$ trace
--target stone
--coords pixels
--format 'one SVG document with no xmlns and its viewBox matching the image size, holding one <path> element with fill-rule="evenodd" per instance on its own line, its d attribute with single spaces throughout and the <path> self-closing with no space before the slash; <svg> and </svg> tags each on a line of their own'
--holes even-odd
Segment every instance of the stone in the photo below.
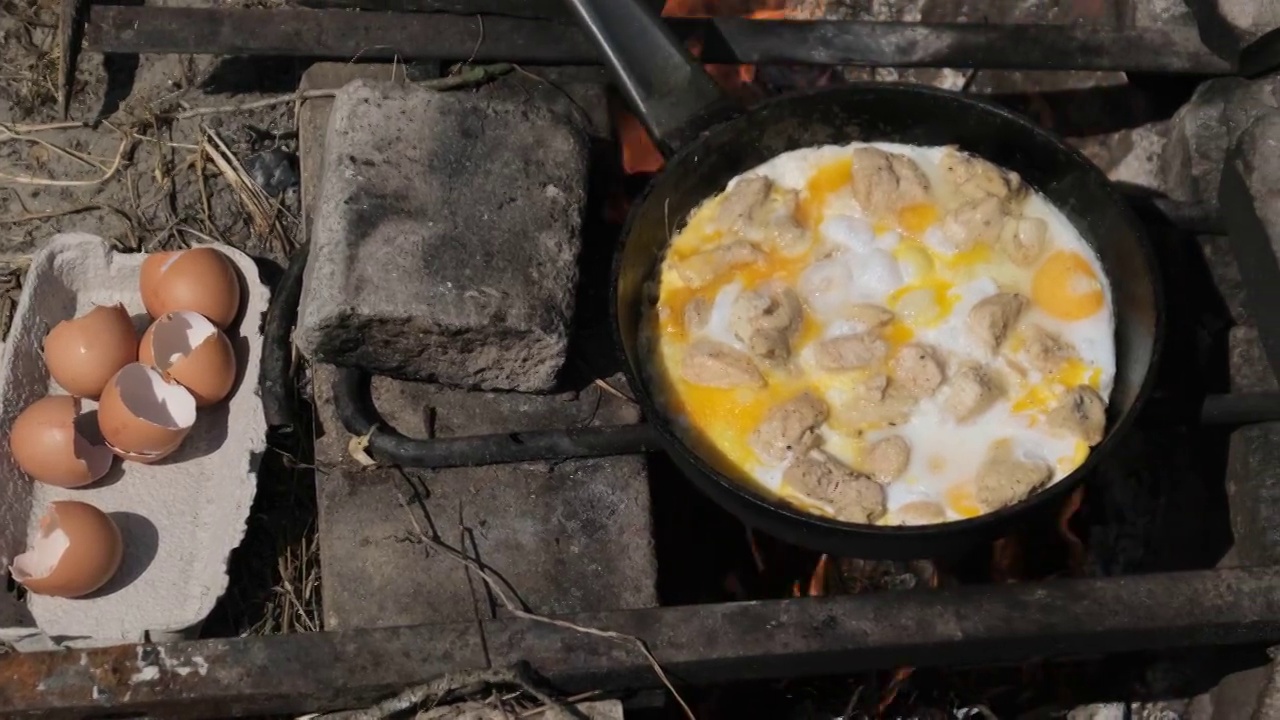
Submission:
<svg viewBox="0 0 1280 720">
<path fill-rule="evenodd" d="M 314 368 L 318 422 L 317 463 L 330 469 L 318 479 L 319 529 L 326 630 L 467 621 L 500 615 L 499 604 L 474 571 L 417 538 L 415 524 L 467 553 L 499 576 L 511 594 L 535 613 L 561 614 L 656 606 L 656 562 L 653 546 L 647 466 L 642 455 L 423 471 L 360 467 L 346 458 L 348 435 L 336 419 L 331 394 L 334 368 L 320 364 Z M 636 422 L 640 417 L 635 405 L 584 380 L 577 391 L 548 395 L 468 391 L 375 377 L 372 395 L 384 420 L 402 432 L 415 437 L 442 437 Z M 609 380 L 612 387 L 625 387 L 618 376 Z"/>
<path fill-rule="evenodd" d="M 1280 423 L 1262 423 L 1243 427 L 1231 433 L 1228 452 L 1227 487 L 1234 543 L 1227 557 L 1223 559 L 1222 566 L 1252 566 L 1280 562 L 1280 518 L 1274 511 L 1280 504 Z M 1267 360 L 1255 328 L 1240 325 L 1229 332 L 1229 354 L 1232 392 L 1257 392 L 1278 390 L 1276 378 Z"/>
<path fill-rule="evenodd" d="M 1242 45 L 1251 42 L 1272 29 L 1280 28 L 1280 5 L 1271 0 L 1186 0 L 1203 24 L 1211 27 L 1215 33 L 1234 36 L 1235 40 Z"/>
<path fill-rule="evenodd" d="M 1253 204 L 1269 235 L 1273 251 L 1280 259 L 1280 110 L 1271 110 L 1260 114 L 1238 137 L 1238 167 L 1252 197 Z"/>
<path fill-rule="evenodd" d="M 1133 128 L 1106 134 L 1079 138 L 1068 138 L 1068 142 L 1078 149 L 1103 170 L 1112 181 L 1133 187 L 1141 188 L 1164 195 L 1160 163 L 1160 159 L 1169 138 L 1170 122 L 1158 121 Z"/>
<path fill-rule="evenodd" d="M 437 92 L 408 85 L 357 80 L 345 86 L 334 100 L 323 157 L 321 189 L 311 216 L 311 254 L 305 274 L 295 341 L 312 361 L 362 367 L 392 377 L 492 390 L 549 391 L 565 361 L 570 321 L 573 315 L 585 196 L 589 140 L 573 103 L 565 97 L 533 99 L 518 93 Z"/>
<path fill-rule="evenodd" d="M 1216 206 L 1221 173 L 1228 151 L 1254 120 L 1280 106 L 1280 98 L 1277 94 L 1280 78 L 1249 81 L 1238 78 L 1219 78 L 1201 84 L 1192 97 L 1173 117 L 1168 142 L 1159 161 L 1163 185 L 1171 199 Z"/>
</svg>

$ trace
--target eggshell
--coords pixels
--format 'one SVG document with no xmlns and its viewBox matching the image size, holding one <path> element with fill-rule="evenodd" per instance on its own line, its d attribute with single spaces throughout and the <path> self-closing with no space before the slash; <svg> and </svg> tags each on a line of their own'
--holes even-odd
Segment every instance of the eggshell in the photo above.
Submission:
<svg viewBox="0 0 1280 720">
<path fill-rule="evenodd" d="M 119 529 L 110 517 L 94 506 L 78 501 L 54 501 L 40 519 L 40 533 L 27 551 L 15 557 L 9 573 L 32 593 L 69 598 L 81 597 L 98 590 L 117 572 L 123 556 L 123 543 Z"/>
<path fill-rule="evenodd" d="M 139 286 L 144 306 L 154 319 L 171 312 L 190 311 L 201 314 L 222 329 L 229 327 L 239 312 L 241 291 L 240 279 L 234 266 L 224 254 L 210 247 L 201 247 L 188 250 L 154 253 L 143 262 L 140 273 Z"/>
<path fill-rule="evenodd" d="M 149 327 L 144 334 L 138 353 L 140 362 L 154 367 L 188 389 L 195 398 L 198 408 L 218 403 L 230 393 L 236 378 L 236 356 L 229 340 L 211 321 L 195 312 L 182 311 L 164 315 Z"/>
<path fill-rule="evenodd" d="M 98 306 L 81 316 L 58 323 L 45 337 L 43 347 L 45 363 L 53 379 L 70 394 L 82 397 L 97 398 L 109 379 L 125 365 L 137 360 L 137 335 L 130 316 L 121 304 L 110 306 Z"/>
<path fill-rule="evenodd" d="M 48 396 L 37 401 L 23 410 L 15 420 L 8 437 L 12 456 L 20 468 L 33 479 L 51 485 L 67 488 L 81 487 L 97 480 L 107 473 L 112 463 L 111 450 L 101 441 L 96 427 L 84 425 L 86 421 L 92 422 L 92 415 L 81 414 L 80 400 L 69 396 Z"/>
<path fill-rule="evenodd" d="M 134 363 L 123 367 L 104 389 L 98 411 L 99 426 L 106 443 L 119 455 L 144 455 L 155 461 L 176 450 L 191 429 L 196 419 L 196 399 L 182 386 L 166 379 L 158 370 L 140 363 Z"/>
</svg>

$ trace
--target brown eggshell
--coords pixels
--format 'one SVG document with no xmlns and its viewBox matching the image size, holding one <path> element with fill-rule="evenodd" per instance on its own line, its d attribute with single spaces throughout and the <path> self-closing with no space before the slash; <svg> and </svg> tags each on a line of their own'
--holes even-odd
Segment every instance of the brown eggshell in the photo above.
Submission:
<svg viewBox="0 0 1280 720">
<path fill-rule="evenodd" d="M 229 340 L 210 320 L 194 312 L 184 311 L 165 314 L 149 327 L 144 334 L 138 353 L 140 362 L 155 367 L 188 389 L 195 398 L 198 408 L 218 403 L 229 394 L 236 379 L 236 356 Z"/>
<path fill-rule="evenodd" d="M 16 557 L 10 569 L 13 578 L 35 594 L 72 598 L 84 596 L 101 588 L 117 572 L 123 556 L 123 544 L 119 528 L 105 513 L 90 504 L 74 501 L 54 501 L 40 520 L 40 533 L 28 551 Z"/>
<path fill-rule="evenodd" d="M 190 431 L 196 417 L 195 399 L 184 387 L 166 379 L 160 371 L 140 363 L 133 363 L 122 368 L 104 389 L 98 410 L 99 427 L 105 440 L 118 454 L 157 455 L 173 452 Z"/>
<path fill-rule="evenodd" d="M 121 304 L 110 306 L 98 306 L 82 316 L 60 322 L 45 337 L 43 347 L 45 363 L 53 379 L 70 394 L 81 397 L 98 398 L 109 379 L 125 365 L 137 359 L 137 335 L 130 316 Z"/>
<path fill-rule="evenodd" d="M 190 311 L 201 314 L 222 329 L 229 327 L 238 314 L 240 302 L 240 281 L 236 268 L 228 257 L 214 248 L 203 247 L 194 249 L 151 254 L 142 264 L 139 283 L 140 292 L 145 308 L 154 319 L 171 312 Z"/>
<path fill-rule="evenodd" d="M 149 464 L 154 463 L 167 457 L 179 448 L 181 443 L 170 448 L 157 453 L 144 454 L 138 453 L 130 453 L 111 446 L 110 444 L 106 444 L 106 447 L 117 456 L 125 460 L 141 464 Z"/>
<path fill-rule="evenodd" d="M 98 436 L 98 428 L 91 426 L 85 427 L 84 421 L 92 421 L 92 415 L 82 415 L 80 401 L 70 396 L 48 396 L 37 401 L 23 410 L 14 421 L 9 437 L 10 452 L 18 466 L 33 479 L 51 485 L 67 488 L 81 487 L 97 480 L 108 472 L 112 463 L 111 453 Z"/>
</svg>

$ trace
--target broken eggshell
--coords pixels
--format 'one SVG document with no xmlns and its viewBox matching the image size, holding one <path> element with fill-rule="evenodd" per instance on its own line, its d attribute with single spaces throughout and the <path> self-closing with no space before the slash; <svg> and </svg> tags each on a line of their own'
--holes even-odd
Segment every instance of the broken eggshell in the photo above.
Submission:
<svg viewBox="0 0 1280 720">
<path fill-rule="evenodd" d="M 184 387 L 165 378 L 159 370 L 140 363 L 133 363 L 123 367 L 104 389 L 98 410 L 99 427 L 108 446 L 121 457 L 141 462 L 155 462 L 176 450 L 190 431 L 196 419 L 196 402 L 194 396 Z"/>
<path fill-rule="evenodd" d="M 230 393 L 236 378 L 236 357 L 229 339 L 208 319 L 190 310 L 165 314 L 151 325 L 144 334 L 138 352 L 139 362 L 154 367 L 189 390 L 195 398 L 198 408 L 218 403 Z"/>
<path fill-rule="evenodd" d="M 58 323 L 46 336 L 43 343 L 43 355 L 50 374 L 56 382 L 70 394 L 82 397 L 98 398 L 109 379 L 125 365 L 137 359 L 137 334 L 130 316 L 121 304 L 110 306 L 98 306 L 81 316 Z"/>
<path fill-rule="evenodd" d="M 32 592 L 43 595 L 72 598 L 84 596 L 101 588 L 117 572 L 123 556 L 123 543 L 119 529 L 110 517 L 94 506 L 78 501 L 56 501 L 51 503 L 40 520 L 40 530 L 29 549 L 15 558 L 10 568 L 11 577 Z"/>
<path fill-rule="evenodd" d="M 109 471 L 113 460 L 112 451 L 100 440 L 98 428 L 92 425 L 92 416 L 82 412 L 80 399 L 68 396 L 48 396 L 33 403 L 22 411 L 14 421 L 9 437 L 10 451 L 17 465 L 34 480 L 59 487 L 74 488 L 87 485 L 99 479 Z"/>
<path fill-rule="evenodd" d="M 140 271 L 139 288 L 144 306 L 152 318 L 159 318 L 171 312 L 192 311 L 204 316 L 220 328 L 225 329 L 233 322 L 239 311 L 241 292 L 239 275 L 230 259 L 220 251 L 210 247 L 201 247 L 187 250 L 153 253 L 144 260 Z"/>
</svg>

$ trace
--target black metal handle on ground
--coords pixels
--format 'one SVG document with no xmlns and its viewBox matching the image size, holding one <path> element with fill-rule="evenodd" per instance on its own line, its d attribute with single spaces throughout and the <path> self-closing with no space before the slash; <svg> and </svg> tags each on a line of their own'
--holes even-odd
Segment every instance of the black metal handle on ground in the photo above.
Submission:
<svg viewBox="0 0 1280 720">
<path fill-rule="evenodd" d="M 473 466 L 530 461 L 548 461 L 640 453 L 658 449 L 656 435 L 651 426 L 644 424 L 505 433 L 453 438 L 417 439 L 408 437 L 387 426 L 374 406 L 370 390 L 371 375 L 363 370 L 342 367 L 334 381 L 333 394 L 337 413 L 344 428 L 353 435 L 369 437 L 368 452 L 376 461 L 408 467 L 429 469 Z"/>
</svg>

